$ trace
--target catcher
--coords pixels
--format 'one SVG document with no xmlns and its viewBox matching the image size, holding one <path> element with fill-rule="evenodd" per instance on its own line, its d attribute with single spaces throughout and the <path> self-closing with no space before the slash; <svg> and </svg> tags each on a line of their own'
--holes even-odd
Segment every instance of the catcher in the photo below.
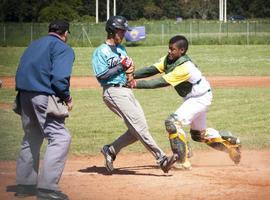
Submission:
<svg viewBox="0 0 270 200">
<path fill-rule="evenodd" d="M 209 83 L 197 67 L 191 60 L 186 53 L 188 49 L 188 41 L 184 36 L 178 35 L 171 38 L 169 42 L 169 47 L 168 54 L 160 59 L 159 61 L 151 66 L 134 71 L 133 79 L 129 77 L 129 87 L 141 89 L 149 89 L 165 87 L 171 85 L 175 88 L 176 91 L 184 100 L 183 104 L 165 120 L 165 125 L 168 135 L 173 153 L 178 155 L 178 161 L 175 168 L 190 169 L 191 165 L 188 159 L 190 152 L 187 142 L 186 135 L 183 129 L 183 126 L 190 125 L 190 130 L 191 138 L 195 141 L 204 143 L 217 150 L 227 152 L 234 163 L 239 164 L 241 156 L 240 149 L 240 140 L 229 132 L 223 131 L 218 131 L 212 128 L 206 128 L 206 118 L 207 108 L 211 105 L 212 97 L 211 87 Z M 136 79 L 148 77 L 158 74 L 159 73 L 165 73 L 162 77 L 149 80 L 136 80 Z"/>
</svg>

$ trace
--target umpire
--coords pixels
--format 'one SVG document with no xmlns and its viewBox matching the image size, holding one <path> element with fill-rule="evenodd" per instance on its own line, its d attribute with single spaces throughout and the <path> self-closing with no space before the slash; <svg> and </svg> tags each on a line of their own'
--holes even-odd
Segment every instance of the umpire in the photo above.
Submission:
<svg viewBox="0 0 270 200">
<path fill-rule="evenodd" d="M 50 22 L 48 35 L 32 42 L 24 52 L 20 60 L 16 75 L 16 89 L 19 95 L 19 100 L 21 107 L 21 118 L 24 135 L 19 153 L 17 159 L 16 173 L 17 191 L 14 196 L 21 197 L 36 195 L 39 200 L 47 199 L 54 200 L 68 200 L 68 196 L 59 190 L 58 183 L 62 174 L 66 160 L 71 140 L 69 132 L 65 127 L 65 117 L 48 116 L 46 113 L 48 102 L 48 96 L 53 94 L 65 102 L 70 111 L 73 106 L 72 99 L 70 95 L 70 77 L 75 56 L 73 49 L 66 44 L 69 32 L 69 23 L 61 20 Z M 44 139 L 48 139 L 48 143 L 44 157 L 43 166 L 39 169 L 40 149 Z"/>
</svg>

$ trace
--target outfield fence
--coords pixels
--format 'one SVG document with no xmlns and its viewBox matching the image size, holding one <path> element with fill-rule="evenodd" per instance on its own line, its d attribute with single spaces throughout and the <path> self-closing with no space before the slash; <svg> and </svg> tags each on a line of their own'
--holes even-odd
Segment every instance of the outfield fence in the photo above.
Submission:
<svg viewBox="0 0 270 200">
<path fill-rule="evenodd" d="M 144 45 L 148 46 L 157 45 L 166 45 L 171 37 L 177 34 L 183 34 L 188 38 L 191 44 L 244 44 L 248 45 L 253 44 L 270 44 L 270 20 L 256 21 L 244 21 L 232 22 L 230 21 L 226 23 L 217 21 L 190 21 L 185 21 L 180 22 L 170 21 L 154 21 L 134 22 L 130 22 L 130 26 L 145 26 L 146 34 L 146 39 L 136 43 L 128 43 L 131 45 Z M 0 23 L 0 46 L 27 46 L 32 41 L 46 34 L 48 29 L 48 23 Z M 69 38 L 69 44 L 72 46 L 83 46 L 87 47 L 96 46 L 103 42 L 106 35 L 104 28 L 105 22 L 97 24 L 83 23 L 71 23 L 71 34 Z"/>
</svg>

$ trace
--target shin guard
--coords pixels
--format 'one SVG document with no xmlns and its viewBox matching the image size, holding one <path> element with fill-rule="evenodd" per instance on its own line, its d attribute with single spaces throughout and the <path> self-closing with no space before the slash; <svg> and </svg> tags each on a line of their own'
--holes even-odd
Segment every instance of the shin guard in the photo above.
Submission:
<svg viewBox="0 0 270 200">
<path fill-rule="evenodd" d="M 178 157 L 177 162 L 183 163 L 187 159 L 187 155 L 188 149 L 186 139 L 184 135 L 183 134 L 175 133 L 173 134 L 169 134 L 169 139 L 171 148 L 173 153 L 176 154 L 177 154 Z"/>
</svg>

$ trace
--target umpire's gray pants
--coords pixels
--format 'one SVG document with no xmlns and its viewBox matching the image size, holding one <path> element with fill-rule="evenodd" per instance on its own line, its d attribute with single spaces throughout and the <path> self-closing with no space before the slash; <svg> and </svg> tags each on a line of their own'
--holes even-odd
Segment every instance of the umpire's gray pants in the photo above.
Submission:
<svg viewBox="0 0 270 200">
<path fill-rule="evenodd" d="M 152 137 L 148 130 L 147 122 L 146 121 L 143 110 L 138 102 L 135 97 L 131 89 L 123 87 L 104 87 L 103 94 L 103 99 L 106 104 L 111 110 L 122 118 L 123 118 L 128 128 L 129 129 L 111 144 L 114 148 L 116 154 L 123 148 L 139 140 L 154 156 L 157 159 L 158 163 L 164 158 L 165 154 L 158 146 Z"/>
<path fill-rule="evenodd" d="M 48 97 L 45 95 L 37 93 L 24 92 L 20 92 L 20 100 L 22 109 L 21 118 L 24 134 L 23 140 L 21 144 L 21 148 L 17 159 L 16 178 L 17 184 L 31 185 L 35 185 L 39 188 L 54 190 L 59 190 L 58 185 L 62 172 L 63 172 L 71 140 L 71 137 L 64 125 L 65 118 L 54 118 L 46 115 L 46 110 L 48 102 Z M 44 157 L 43 164 L 39 173 L 39 163 L 40 149 L 44 138 L 48 139 L 48 143 Z"/>
</svg>

